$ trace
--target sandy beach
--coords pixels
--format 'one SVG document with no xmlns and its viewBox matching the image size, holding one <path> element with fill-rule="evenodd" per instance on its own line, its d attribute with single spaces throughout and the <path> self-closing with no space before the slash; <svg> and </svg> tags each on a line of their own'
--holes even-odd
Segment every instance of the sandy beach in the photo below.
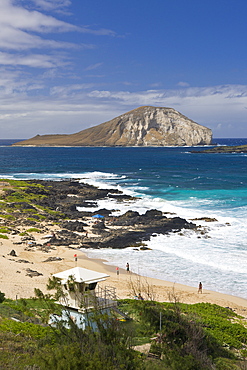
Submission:
<svg viewBox="0 0 247 370">
<path fill-rule="evenodd" d="M 1 248 L 0 261 L 0 291 L 4 293 L 6 298 L 16 299 L 34 297 L 34 288 L 38 288 L 45 292 L 48 279 L 51 275 L 68 269 L 77 266 L 108 274 L 109 278 L 100 285 L 104 286 L 116 287 L 116 294 L 118 298 L 134 298 L 135 294 L 140 292 L 145 299 L 151 298 L 158 301 L 173 301 L 174 296 L 181 302 L 190 304 L 191 303 L 205 302 L 214 303 L 225 307 L 229 307 L 237 313 L 247 318 L 247 300 L 242 298 L 224 294 L 208 290 L 204 287 L 201 295 L 197 288 L 138 275 L 131 272 L 131 265 L 129 274 L 123 269 L 119 269 L 119 274 L 117 274 L 116 267 L 105 264 L 103 260 L 90 259 L 74 245 L 70 247 L 56 246 L 51 246 L 48 252 L 43 251 L 35 247 L 29 248 L 28 243 L 21 242 L 22 238 L 18 235 L 10 235 L 8 240 L 2 239 L 0 247 Z M 36 243 L 41 244 L 45 242 L 46 234 L 32 233 Z M 16 252 L 16 256 L 10 255 L 12 250 Z M 55 232 L 57 227 L 53 227 L 50 232 Z M 77 254 L 77 262 L 75 260 L 74 254 Z"/>
</svg>

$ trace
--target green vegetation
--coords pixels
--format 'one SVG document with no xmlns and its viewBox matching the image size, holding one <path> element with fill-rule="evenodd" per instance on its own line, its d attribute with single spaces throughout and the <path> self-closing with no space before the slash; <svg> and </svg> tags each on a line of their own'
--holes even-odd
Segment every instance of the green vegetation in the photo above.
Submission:
<svg viewBox="0 0 247 370">
<path fill-rule="evenodd" d="M 38 233 L 42 232 L 41 231 L 40 229 L 36 228 L 32 227 L 34 228 L 30 228 L 18 234 L 21 236 L 28 236 L 28 234 L 33 232 Z"/>
<path fill-rule="evenodd" d="M 43 220 L 47 219 L 46 218 L 46 216 L 44 215 L 38 214 L 36 213 L 32 216 L 36 216 L 38 219 Z"/>
<path fill-rule="evenodd" d="M 28 233 L 33 233 L 31 232 L 40 233 L 41 231 L 41 230 L 37 228 L 30 228 L 25 231 Z"/>
<path fill-rule="evenodd" d="M 2 319 L 0 323 L 0 331 L 3 332 L 9 332 L 17 334 L 23 336 L 28 337 L 32 337 L 33 339 L 37 339 L 45 337 L 45 336 L 53 330 L 49 327 L 46 327 L 28 322 L 20 322 L 9 319 Z"/>
<path fill-rule="evenodd" d="M 194 153 L 246 153 L 247 151 L 247 145 L 242 145 L 238 146 L 218 146 L 200 151 L 191 151 Z"/>
<path fill-rule="evenodd" d="M 0 319 L 0 336 L 2 351 L 0 358 L 0 368 L 4 368 L 25 369 L 29 368 L 42 369 L 106 369 L 142 369 L 141 365 L 142 361 L 140 355 L 126 345 L 127 339 L 125 332 L 125 328 L 120 326 L 114 317 L 109 317 L 105 315 L 95 315 L 95 319 L 99 322 L 100 332 L 95 332 L 89 327 L 84 331 L 78 328 L 71 319 L 70 325 L 70 329 L 61 326 L 56 329 L 52 327 L 40 325 L 48 317 L 45 313 L 49 313 L 55 310 L 60 313 L 60 307 L 47 297 L 43 296 L 42 293 L 40 299 L 35 299 L 23 300 L 15 302 L 8 300 L 0 305 L 0 316 L 9 316 Z M 27 322 L 31 320 L 33 321 L 36 317 L 42 321 L 38 322 Z M 13 317 L 19 313 L 15 320 L 12 320 L 8 317 Z M 25 322 L 15 321 L 21 320 Z"/>
<path fill-rule="evenodd" d="M 2 303 L 5 299 L 5 294 L 2 292 L 0 292 L 0 303 Z"/>
<path fill-rule="evenodd" d="M 0 183 L 4 183 L 5 187 L 1 189 L 2 193 L 0 197 L 0 205 L 1 213 L 0 218 L 8 220 L 15 220 L 20 217 L 21 214 L 26 215 L 26 220 L 39 223 L 47 218 L 58 222 L 58 219 L 65 218 L 65 216 L 62 212 L 56 211 L 47 207 L 40 205 L 48 196 L 50 190 L 50 186 L 45 186 L 41 184 L 35 183 L 31 181 L 0 179 Z M 9 183 L 9 187 L 5 186 Z"/>
<path fill-rule="evenodd" d="M 1 234 L 0 235 L 0 239 L 9 239 L 7 235 Z"/>
<path fill-rule="evenodd" d="M 83 330 L 78 328 L 72 320 L 68 317 L 69 328 L 58 324 L 56 328 L 46 325 L 50 312 L 61 314 L 61 307 L 54 302 L 50 295 L 45 296 L 41 291 L 36 290 L 36 298 L 14 301 L 3 299 L 0 305 L 0 338 L 2 350 L 0 358 L 0 368 L 31 369 L 111 369 L 129 369 L 203 370 L 209 369 L 224 370 L 245 370 L 247 365 L 247 329 L 242 318 L 229 309 L 206 303 L 188 305 L 177 303 L 159 303 L 154 301 L 120 300 L 119 307 L 121 311 L 127 313 L 131 320 L 121 322 L 115 314 L 107 315 L 99 310 L 90 319 L 97 324 L 98 330 L 93 330 L 90 326 Z M 136 350 L 134 346 L 146 343 L 151 343 L 150 351 L 152 358 Z M 56 281 L 50 281 L 50 289 L 55 287 Z M 62 293 L 58 289 L 56 293 L 57 297 Z"/>
<path fill-rule="evenodd" d="M 47 196 L 43 193 L 46 192 L 45 188 L 40 184 L 30 183 L 32 182 L 29 183 L 25 181 L 11 180 L 4 180 L 4 182 L 8 182 L 11 187 L 12 188 L 5 188 L 3 189 L 5 193 L 5 194 L 1 199 L 10 203 L 17 202 L 24 202 L 28 203 L 30 201 L 37 199 L 42 199 Z M 42 194 L 37 193 L 37 190 L 33 194 L 32 189 L 32 188 L 36 190 L 37 188 L 42 188 L 42 193 Z"/>
<path fill-rule="evenodd" d="M 156 337 L 156 341 L 152 341 L 151 352 L 161 359 L 165 369 L 240 369 L 247 365 L 246 355 L 247 341 L 247 329 L 242 318 L 237 315 L 229 309 L 215 305 L 206 303 L 188 305 L 177 303 L 160 303 L 148 301 L 138 301 L 126 300 L 121 302 L 121 310 L 129 313 L 134 320 L 131 324 L 135 326 L 135 333 L 139 335 L 133 338 L 135 345 L 142 337 L 144 342 L 147 338 Z"/>
<path fill-rule="evenodd" d="M 42 191 L 46 191 L 45 187 L 41 184 L 38 183 L 34 183 L 30 181 L 20 180 L 4 179 L 0 179 L 1 182 L 7 183 L 12 187 L 16 189 L 21 189 L 25 190 L 30 188 L 38 188 L 44 190 Z M 5 188 L 8 190 L 9 190 L 9 188 Z"/>
<path fill-rule="evenodd" d="M 18 192 L 16 191 L 17 192 L 12 192 L 11 195 L 9 195 L 5 197 L 5 201 L 6 201 L 10 203 L 17 202 L 27 202 L 36 198 L 29 196 L 27 196 L 25 192 L 19 191 Z"/>
<path fill-rule="evenodd" d="M 40 222 L 40 221 L 39 217 L 38 219 L 33 217 L 27 217 L 27 220 L 34 222 Z"/>
<path fill-rule="evenodd" d="M 7 228 L 0 228 L 0 233 L 8 233 L 11 231 Z"/>
<path fill-rule="evenodd" d="M 229 348 L 241 349 L 243 346 L 243 342 L 247 347 L 247 329 L 243 325 L 243 320 L 233 312 L 227 308 L 225 308 L 212 304 L 200 303 L 184 308 L 185 312 L 190 313 L 196 314 L 200 319 L 201 324 L 205 327 L 205 330 L 208 334 L 213 335 L 222 346 L 226 346 Z"/>
<path fill-rule="evenodd" d="M 29 234 L 25 231 L 18 234 L 21 236 L 27 236 Z"/>
<path fill-rule="evenodd" d="M 0 218 L 3 218 L 9 220 L 15 220 L 15 217 L 11 215 L 7 214 L 0 214 Z"/>
<path fill-rule="evenodd" d="M 64 216 L 63 213 L 59 211 L 55 211 L 48 208 L 49 207 L 44 207 L 40 205 L 37 205 L 36 207 L 41 210 L 42 210 L 47 213 L 51 215 L 62 216 Z"/>
</svg>

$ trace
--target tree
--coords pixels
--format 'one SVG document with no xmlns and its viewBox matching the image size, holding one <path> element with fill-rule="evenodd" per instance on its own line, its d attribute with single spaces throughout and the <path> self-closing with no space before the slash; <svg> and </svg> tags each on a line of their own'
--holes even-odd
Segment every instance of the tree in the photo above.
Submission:
<svg viewBox="0 0 247 370">
<path fill-rule="evenodd" d="M 85 328 L 80 328 L 71 316 L 71 310 L 65 305 L 62 307 L 54 302 L 55 300 L 64 301 L 68 300 L 68 296 L 62 288 L 60 280 L 53 277 L 48 283 L 47 288 L 53 291 L 53 294 L 45 295 L 39 290 L 35 289 L 36 297 L 42 301 L 47 310 L 47 314 L 55 313 L 59 315 L 62 311 L 63 315 L 55 323 L 57 338 L 53 346 L 45 347 L 36 359 L 35 363 L 40 364 L 46 369 L 53 369 L 60 364 L 57 368 L 66 369 L 105 369 L 109 370 L 118 368 L 131 369 L 142 369 L 142 360 L 135 351 L 130 348 L 129 332 L 122 322 L 118 321 L 114 314 L 103 309 L 98 304 L 96 299 L 92 307 L 88 308 L 87 303 L 90 295 L 89 291 L 80 302 L 81 309 L 87 317 L 87 324 Z M 71 277 L 66 285 L 70 289 L 77 295 L 81 297 L 78 286 Z"/>
</svg>

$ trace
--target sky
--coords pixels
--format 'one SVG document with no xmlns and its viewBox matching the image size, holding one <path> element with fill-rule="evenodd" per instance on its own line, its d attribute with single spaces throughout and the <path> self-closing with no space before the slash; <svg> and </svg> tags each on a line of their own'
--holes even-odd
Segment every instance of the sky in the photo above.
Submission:
<svg viewBox="0 0 247 370">
<path fill-rule="evenodd" d="M 0 139 L 21 139 L 30 138 L 38 134 L 71 134 L 110 120 L 126 112 L 144 105 L 173 108 L 194 121 L 211 129 L 215 138 L 247 138 L 247 0 L 186 0 L 124 0 L 0 0 Z"/>
</svg>

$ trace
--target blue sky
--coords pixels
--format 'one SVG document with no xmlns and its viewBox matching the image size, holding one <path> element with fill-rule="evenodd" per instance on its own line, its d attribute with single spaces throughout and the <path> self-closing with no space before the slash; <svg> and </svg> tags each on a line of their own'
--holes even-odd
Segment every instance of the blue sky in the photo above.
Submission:
<svg viewBox="0 0 247 370">
<path fill-rule="evenodd" d="M 132 109 L 144 105 L 172 107 L 196 122 L 212 129 L 214 137 L 247 137 L 247 3 L 243 0 L 212 1 L 176 0 L 131 0 L 0 0 L 0 138 L 29 138 L 37 134 L 73 133 L 109 120 Z"/>
</svg>

